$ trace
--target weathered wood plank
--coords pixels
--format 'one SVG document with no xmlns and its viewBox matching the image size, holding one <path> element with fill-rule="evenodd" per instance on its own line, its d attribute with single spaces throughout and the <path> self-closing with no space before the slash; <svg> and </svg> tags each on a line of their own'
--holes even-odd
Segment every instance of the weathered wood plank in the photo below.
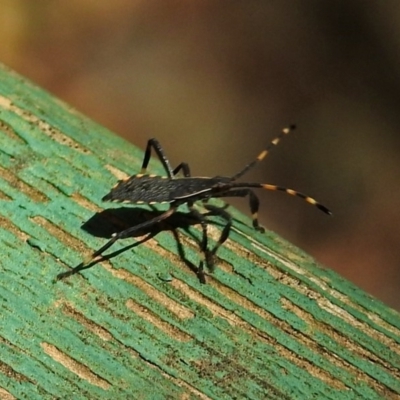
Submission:
<svg viewBox="0 0 400 400">
<path fill-rule="evenodd" d="M 0 68 L 0 239 L 2 279 L 0 285 L 1 322 L 0 329 L 0 394 L 2 398 L 34 399 L 63 398 L 163 398 L 342 399 L 400 399 L 400 319 L 398 314 L 332 272 L 318 266 L 312 258 L 269 231 L 264 234 L 254 232 L 248 218 L 234 211 L 235 227 L 231 237 L 219 253 L 218 268 L 203 286 L 189 267 L 197 266 L 201 259 L 196 241 L 201 236 L 197 226 L 189 226 L 178 216 L 151 239 L 64 281 L 54 282 L 56 274 L 75 266 L 89 253 L 103 244 L 112 232 L 146 217 L 146 212 L 104 204 L 100 200 L 117 179 L 137 172 L 141 167 L 142 152 L 6 69 Z M 178 236 L 185 251 L 186 262 L 182 259 L 172 228 L 180 224 Z M 115 245 L 114 252 L 135 241 L 130 239 Z M 210 226 L 210 237 L 218 237 L 219 227 Z M 161 172 L 159 163 L 152 162 L 152 171 Z M 104 206 L 112 210 L 102 213 Z"/>
</svg>

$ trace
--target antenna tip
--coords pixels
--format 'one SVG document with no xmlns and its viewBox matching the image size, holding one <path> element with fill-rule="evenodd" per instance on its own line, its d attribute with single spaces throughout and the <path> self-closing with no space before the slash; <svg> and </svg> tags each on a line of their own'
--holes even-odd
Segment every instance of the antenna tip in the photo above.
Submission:
<svg viewBox="0 0 400 400">
<path fill-rule="evenodd" d="M 326 207 L 319 203 L 315 205 L 322 211 L 328 215 L 332 216 L 333 214 L 331 210 L 330 210 Z"/>
</svg>

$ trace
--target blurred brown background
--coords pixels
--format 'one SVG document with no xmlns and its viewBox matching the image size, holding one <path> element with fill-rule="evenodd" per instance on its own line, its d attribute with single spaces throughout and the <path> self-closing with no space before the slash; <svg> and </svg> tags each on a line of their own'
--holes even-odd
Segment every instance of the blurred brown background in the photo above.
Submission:
<svg viewBox="0 0 400 400">
<path fill-rule="evenodd" d="M 287 124 L 296 123 L 299 129 L 281 144 L 265 162 L 246 176 L 249 180 L 280 184 L 300 190 L 315 197 L 335 211 L 331 219 L 301 201 L 279 193 L 260 193 L 262 201 L 261 222 L 307 251 L 323 264 L 335 270 L 393 307 L 400 309 L 400 212 L 400 156 L 400 2 L 396 0 L 377 1 L 249 0 L 244 1 L 200 0 L 117 0 L 111 1 L 71 0 L 64 2 L 37 0 L 0 0 L 0 60 L 72 105 L 77 109 L 143 148 L 149 137 L 158 137 L 175 166 L 179 161 L 189 161 L 194 175 L 232 174 L 253 158 Z M 247 201 L 235 202 L 247 213 Z"/>
</svg>

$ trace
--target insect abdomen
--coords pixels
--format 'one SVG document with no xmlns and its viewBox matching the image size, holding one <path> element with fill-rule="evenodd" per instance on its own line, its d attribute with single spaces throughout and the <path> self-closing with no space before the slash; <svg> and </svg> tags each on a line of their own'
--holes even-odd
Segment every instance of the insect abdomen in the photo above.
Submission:
<svg viewBox="0 0 400 400">
<path fill-rule="evenodd" d="M 122 202 L 139 204 L 143 203 L 147 204 L 152 203 L 168 203 L 173 201 L 177 198 L 192 194 L 210 187 L 210 182 L 213 179 L 201 178 L 182 178 L 174 179 L 153 175 L 145 175 L 139 174 L 131 177 L 125 180 L 120 181 L 107 195 L 103 197 L 102 201 Z"/>
</svg>

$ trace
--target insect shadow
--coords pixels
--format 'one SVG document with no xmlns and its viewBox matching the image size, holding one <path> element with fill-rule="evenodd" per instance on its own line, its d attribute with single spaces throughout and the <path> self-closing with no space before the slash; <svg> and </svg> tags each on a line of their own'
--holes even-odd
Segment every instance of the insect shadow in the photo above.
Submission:
<svg viewBox="0 0 400 400">
<path fill-rule="evenodd" d="M 57 280 L 63 279 L 93 266 L 99 262 L 111 259 L 153 238 L 162 231 L 172 231 L 177 244 L 177 250 L 180 257 L 189 269 L 197 275 L 201 283 L 205 283 L 205 273 L 202 260 L 198 267 L 187 259 L 184 248 L 179 237 L 177 230 L 182 229 L 194 239 L 201 249 L 201 241 L 188 229 L 192 226 L 200 224 L 199 220 L 188 213 L 177 211 L 167 219 L 149 228 L 139 230 L 131 235 L 132 238 L 141 237 L 141 239 L 118 250 L 100 257 L 87 264 L 83 263 L 67 271 L 57 275 Z M 154 207 L 150 210 L 139 208 L 128 208 L 122 207 L 120 208 L 107 209 L 95 214 L 82 225 L 81 229 L 93 236 L 108 239 L 116 232 L 121 231 L 129 227 L 143 223 L 156 217 L 166 212 L 157 210 Z M 204 217 L 216 215 L 211 211 L 202 214 Z M 220 225 L 217 221 L 211 220 L 207 221 L 216 225 Z M 221 207 L 225 209 L 228 205 Z"/>
</svg>

